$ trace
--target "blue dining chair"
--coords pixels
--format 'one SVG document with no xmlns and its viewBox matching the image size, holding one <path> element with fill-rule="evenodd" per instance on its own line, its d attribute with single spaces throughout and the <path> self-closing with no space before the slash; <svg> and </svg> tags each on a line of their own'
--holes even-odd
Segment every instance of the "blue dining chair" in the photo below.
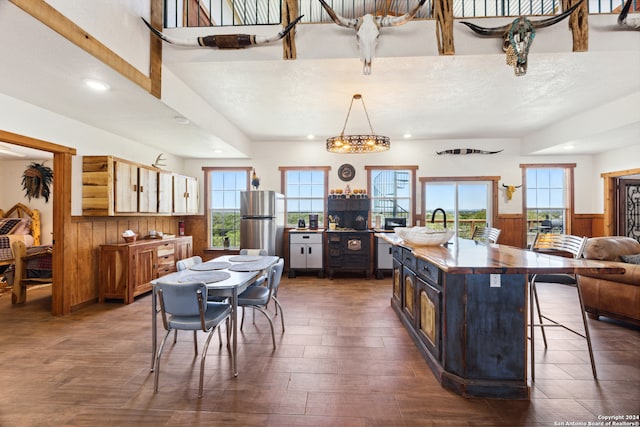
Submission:
<svg viewBox="0 0 640 427">
<path fill-rule="evenodd" d="M 205 361 L 210 341 L 218 325 L 226 320 L 227 324 L 227 341 L 229 341 L 229 320 L 232 309 L 230 304 L 206 301 L 207 289 L 205 284 L 201 282 L 182 283 L 160 282 L 155 285 L 164 327 L 167 332 L 161 342 L 157 353 L 155 370 L 154 393 L 158 391 L 161 357 L 166 340 L 172 330 L 192 330 L 194 334 L 194 344 L 195 354 L 198 355 L 197 331 L 201 330 L 208 333 L 204 347 L 201 354 L 199 388 L 198 398 L 203 396 L 203 382 Z"/>
<path fill-rule="evenodd" d="M 269 270 L 266 282 L 266 286 L 250 286 L 238 296 L 238 306 L 243 308 L 242 318 L 240 328 L 242 330 L 244 322 L 244 307 L 250 307 L 263 313 L 270 325 L 272 336 L 272 340 L 274 351 L 276 348 L 275 333 L 273 324 L 273 320 L 267 308 L 269 303 L 277 291 L 281 279 L 284 266 L 284 259 L 280 258 L 276 264 Z M 282 311 L 281 311 L 283 331 L 284 331 L 284 321 Z"/>
<path fill-rule="evenodd" d="M 188 258 L 182 259 L 176 262 L 176 267 L 177 271 L 181 271 L 185 270 L 194 265 L 202 263 L 202 258 L 199 256 L 193 256 Z"/>
</svg>

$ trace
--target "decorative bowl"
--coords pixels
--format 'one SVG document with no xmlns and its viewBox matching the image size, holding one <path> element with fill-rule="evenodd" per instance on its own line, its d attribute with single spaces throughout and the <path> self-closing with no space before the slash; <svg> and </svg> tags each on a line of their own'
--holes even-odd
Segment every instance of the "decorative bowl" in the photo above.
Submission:
<svg viewBox="0 0 640 427">
<path fill-rule="evenodd" d="M 396 227 L 393 231 L 397 234 L 406 242 L 415 246 L 436 246 L 448 242 L 454 234 L 454 229 L 448 229 L 436 230 L 425 227 Z"/>
</svg>

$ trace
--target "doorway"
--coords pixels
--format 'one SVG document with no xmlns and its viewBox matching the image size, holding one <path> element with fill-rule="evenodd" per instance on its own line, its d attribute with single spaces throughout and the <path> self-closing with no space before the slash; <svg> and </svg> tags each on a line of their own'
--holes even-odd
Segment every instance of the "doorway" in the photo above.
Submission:
<svg viewBox="0 0 640 427">
<path fill-rule="evenodd" d="M 622 177 L 617 180 L 617 186 L 616 197 L 617 201 L 616 206 L 617 211 L 616 218 L 616 235 L 625 236 L 630 237 L 640 242 L 640 179 L 629 179 Z"/>
<path fill-rule="evenodd" d="M 51 311 L 53 315 L 62 315 L 70 312 L 70 300 L 68 296 L 73 284 L 73 280 L 66 280 L 64 265 L 64 254 L 62 248 L 65 248 L 65 230 L 69 228 L 71 217 L 71 159 L 76 153 L 76 149 L 63 146 L 39 139 L 0 130 L 0 141 L 11 144 L 53 153 L 53 174 L 54 174 L 52 195 L 53 203 L 53 236 L 52 243 L 54 248 L 52 256 L 52 269 L 53 273 L 52 286 L 52 298 Z"/>
</svg>

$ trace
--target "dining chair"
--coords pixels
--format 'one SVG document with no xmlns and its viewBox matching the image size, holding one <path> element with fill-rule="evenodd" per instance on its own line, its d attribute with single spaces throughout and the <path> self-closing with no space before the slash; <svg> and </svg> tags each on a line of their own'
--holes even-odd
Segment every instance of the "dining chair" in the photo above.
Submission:
<svg viewBox="0 0 640 427">
<path fill-rule="evenodd" d="M 268 254 L 267 250 L 265 249 L 248 249 L 244 248 L 239 250 L 239 255 L 250 255 L 267 256 Z"/>
<path fill-rule="evenodd" d="M 160 282 L 155 285 L 164 327 L 166 331 L 158 350 L 155 365 L 154 393 L 158 391 L 161 358 L 166 339 L 173 330 L 193 330 L 195 355 L 198 355 L 197 332 L 200 330 L 208 333 L 201 355 L 198 398 L 203 396 L 203 382 L 205 361 L 210 341 L 219 324 L 226 320 L 227 324 L 227 341 L 229 341 L 229 329 L 228 324 L 232 310 L 230 304 L 207 301 L 206 297 L 207 293 L 206 285 L 202 282 L 179 283 L 167 282 Z"/>
<path fill-rule="evenodd" d="M 242 330 L 244 322 L 244 307 L 250 307 L 263 313 L 269 323 L 272 335 L 272 340 L 274 351 L 276 348 L 275 333 L 273 324 L 273 320 L 267 308 L 269 303 L 277 291 L 282 275 L 284 267 L 284 259 L 280 258 L 275 265 L 270 268 L 266 282 L 266 286 L 250 286 L 238 296 L 238 306 L 243 308 L 240 330 Z M 281 306 L 280 308 L 281 322 L 284 330 L 284 321 Z M 279 301 L 275 303 L 279 306 Z"/>
<path fill-rule="evenodd" d="M 191 257 L 179 260 L 176 263 L 176 267 L 177 271 L 181 271 L 185 270 L 194 265 L 202 263 L 202 258 L 199 256 L 193 256 Z"/>
<path fill-rule="evenodd" d="M 587 319 L 584 306 L 582 294 L 575 275 L 569 274 L 534 274 L 529 278 L 530 304 L 530 332 L 531 356 L 531 366 L 532 380 L 535 380 L 535 352 L 534 327 L 540 327 L 545 347 L 547 347 L 547 343 L 545 327 L 560 327 L 586 340 L 594 379 L 597 379 L 597 375 Z M 584 330 L 584 334 L 543 314 L 541 308 L 537 291 L 537 283 L 549 283 L 576 287 Z M 580 258 L 588 238 L 563 234 L 539 233 L 536 237 L 531 247 L 532 251 L 542 252 L 553 255 L 570 255 L 574 258 Z M 534 300 L 538 318 L 539 324 L 534 324 Z M 543 323 L 544 319 L 552 323 Z"/>
<path fill-rule="evenodd" d="M 476 227 L 473 232 L 472 240 L 480 241 L 490 243 L 497 243 L 501 230 L 496 228 L 488 227 Z"/>
</svg>

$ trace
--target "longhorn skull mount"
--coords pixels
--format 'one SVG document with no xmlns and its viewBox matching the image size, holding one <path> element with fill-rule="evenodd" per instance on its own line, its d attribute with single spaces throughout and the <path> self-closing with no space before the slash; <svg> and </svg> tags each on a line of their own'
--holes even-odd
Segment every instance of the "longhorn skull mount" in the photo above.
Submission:
<svg viewBox="0 0 640 427">
<path fill-rule="evenodd" d="M 421 0 L 413 9 L 401 16 L 394 16 L 388 15 L 375 17 L 371 14 L 366 14 L 358 18 L 348 19 L 339 15 L 323 0 L 319 0 L 325 10 L 337 25 L 355 30 L 361 59 L 363 63 L 363 74 L 367 75 L 371 74 L 371 65 L 374 51 L 380 35 L 380 31 L 382 27 L 400 26 L 410 21 L 427 0 Z"/>
<path fill-rule="evenodd" d="M 640 29 L 640 18 L 629 18 L 628 13 L 633 2 L 633 0 L 627 0 L 618 17 L 617 21 L 620 26 L 624 28 L 635 29 Z"/>
<path fill-rule="evenodd" d="M 512 185 L 508 185 L 502 184 L 503 187 L 505 187 L 506 194 L 507 198 L 507 200 L 511 200 L 513 195 L 517 189 L 522 187 L 522 184 L 518 186 Z"/>
<path fill-rule="evenodd" d="M 239 49 L 251 46 L 267 44 L 277 41 L 285 37 L 304 16 L 302 14 L 276 35 L 268 37 L 259 35 L 239 34 L 226 34 L 205 36 L 192 39 L 180 39 L 168 36 L 152 27 L 144 18 L 141 18 L 148 28 L 158 37 L 171 44 L 189 47 L 206 47 L 222 49 Z"/>
<path fill-rule="evenodd" d="M 507 54 L 506 63 L 513 67 L 516 76 L 522 76 L 526 74 L 528 63 L 528 53 L 536 34 L 536 30 L 551 26 L 563 20 L 569 16 L 581 5 L 584 0 L 580 1 L 561 14 L 548 18 L 535 21 L 531 21 L 526 16 L 521 16 L 513 20 L 512 23 L 499 27 L 490 28 L 482 27 L 466 21 L 460 21 L 465 25 L 481 36 L 492 37 L 503 37 L 503 44 L 502 49 Z"/>
</svg>

